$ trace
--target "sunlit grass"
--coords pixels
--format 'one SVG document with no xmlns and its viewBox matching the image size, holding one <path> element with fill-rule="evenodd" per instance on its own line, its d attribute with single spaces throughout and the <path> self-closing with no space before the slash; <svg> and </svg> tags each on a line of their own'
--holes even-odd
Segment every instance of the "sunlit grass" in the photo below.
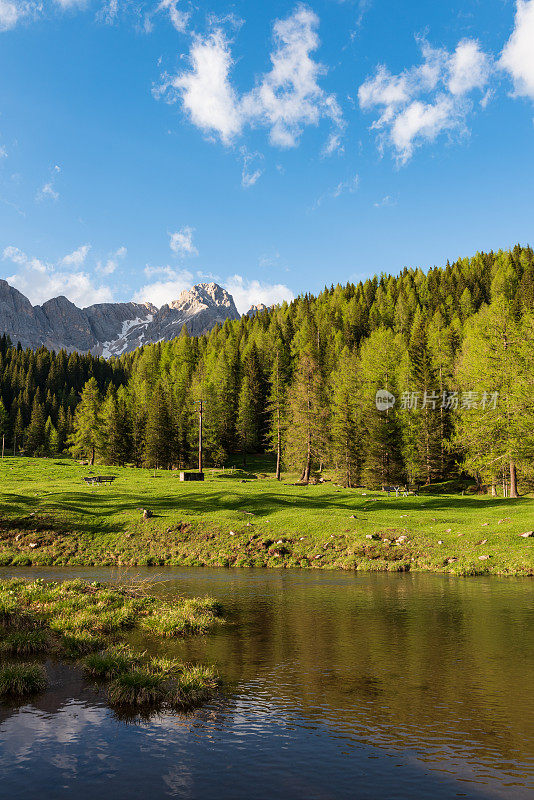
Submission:
<svg viewBox="0 0 534 800">
<path fill-rule="evenodd" d="M 86 675 L 97 680 L 109 682 L 108 693 L 111 704 L 131 707 L 164 704 L 183 707 L 200 703 L 213 693 L 214 685 L 209 669 L 186 667 L 179 661 L 158 657 L 147 658 L 145 653 L 136 653 L 128 644 L 113 641 L 133 628 L 149 631 L 153 637 L 162 638 L 204 633 L 214 626 L 220 611 L 219 603 L 210 598 L 178 598 L 171 602 L 148 594 L 144 585 L 108 586 L 96 582 L 77 581 L 28 581 L 12 579 L 0 583 L 0 655 L 23 656 L 46 654 L 65 659 L 83 659 L 83 668 Z M 35 687 L 43 685 L 36 679 L 44 674 L 39 665 L 6 665 L 2 692 L 7 695 L 30 693 L 33 679 Z"/>
<path fill-rule="evenodd" d="M 419 496 L 402 497 L 364 489 L 346 489 L 336 484 L 335 475 L 323 474 L 324 482 L 317 485 L 295 486 L 297 475 L 285 473 L 281 482 L 274 480 L 267 457 L 249 460 L 255 472 L 207 470 L 205 482 L 179 482 L 177 472 L 136 469 L 130 467 L 106 469 L 117 477 L 112 486 L 89 487 L 82 482 L 89 469 L 69 459 L 8 458 L 0 464 L 4 493 L 0 501 L 0 565 L 117 565 L 125 570 L 130 565 L 155 565 L 331 568 L 353 570 L 402 570 L 443 572 L 451 574 L 534 574 L 534 538 L 521 538 L 521 534 L 534 528 L 534 498 L 530 496 L 512 500 L 488 495 L 462 494 L 462 481 L 424 487 Z M 148 508 L 154 516 L 143 521 L 142 508 Z M 111 617 L 105 625 L 115 625 Z"/>
<path fill-rule="evenodd" d="M 44 690 L 47 685 L 47 680 L 44 668 L 38 664 L 30 664 L 12 663 L 10 664 L 0 665 L 0 696 L 20 697 L 35 694 Z"/>
<path fill-rule="evenodd" d="M 50 636 L 44 630 L 36 629 L 37 630 L 17 631 L 13 632 L 0 639 L 0 654 L 7 654 L 20 656 L 24 656 L 47 652 L 50 650 L 51 644 Z"/>
</svg>

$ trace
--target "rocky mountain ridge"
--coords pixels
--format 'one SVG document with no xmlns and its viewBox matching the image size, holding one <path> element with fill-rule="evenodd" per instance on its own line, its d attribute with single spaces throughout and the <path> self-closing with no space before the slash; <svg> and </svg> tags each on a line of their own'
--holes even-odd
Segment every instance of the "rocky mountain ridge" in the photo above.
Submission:
<svg viewBox="0 0 534 800">
<path fill-rule="evenodd" d="M 80 308 L 63 296 L 51 299 L 39 306 L 33 306 L 21 292 L 0 279 L 0 331 L 8 334 L 14 343 L 20 342 L 22 347 L 35 349 L 41 346 L 54 350 L 86 352 L 107 357 L 132 351 L 141 345 L 174 338 L 179 335 L 184 323 L 191 335 L 200 335 L 209 331 L 215 324 L 240 318 L 231 295 L 216 283 L 202 283 L 182 292 L 178 299 L 158 309 L 150 303 L 103 303 Z"/>
</svg>

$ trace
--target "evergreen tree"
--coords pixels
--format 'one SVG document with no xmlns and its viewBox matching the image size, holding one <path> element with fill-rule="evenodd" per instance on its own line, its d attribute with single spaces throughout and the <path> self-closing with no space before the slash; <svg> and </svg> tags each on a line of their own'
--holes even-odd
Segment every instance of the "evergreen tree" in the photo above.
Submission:
<svg viewBox="0 0 534 800">
<path fill-rule="evenodd" d="M 271 373 L 268 409 L 270 417 L 269 439 L 271 446 L 276 453 L 276 479 L 281 480 L 282 446 L 282 442 L 285 429 L 287 390 L 284 373 L 285 371 L 280 349 L 277 349 L 274 359 Z"/>
<path fill-rule="evenodd" d="M 246 453 L 257 452 L 263 443 L 263 433 L 265 426 L 265 386 L 256 346 L 252 346 L 244 361 L 244 373 L 238 403 L 237 430 L 238 437 L 243 455 L 243 464 L 246 465 Z"/>
<path fill-rule="evenodd" d="M 124 465 L 131 455 L 132 445 L 126 404 L 123 396 L 118 397 L 115 388 L 111 383 L 103 407 L 103 452 L 106 463 Z"/>
<path fill-rule="evenodd" d="M 68 440 L 71 452 L 76 457 L 88 458 L 91 465 L 95 463 L 96 452 L 102 449 L 102 422 L 100 410 L 101 399 L 96 379 L 92 377 L 86 382 L 81 395 L 81 399 L 75 413 L 73 425 L 74 430 Z"/>
<path fill-rule="evenodd" d="M 3 438 L 7 441 L 9 436 L 10 420 L 9 414 L 7 412 L 2 399 L 0 397 L 0 447 Z"/>
<path fill-rule="evenodd" d="M 440 409 L 443 403 L 443 398 L 433 366 L 431 353 L 428 344 L 425 319 L 419 309 L 415 315 L 407 354 L 408 360 L 408 378 L 403 390 L 413 399 L 405 415 L 405 439 L 408 445 L 408 464 L 412 475 L 428 484 L 439 477 L 443 477 L 441 473 L 442 455 L 442 446 Z"/>
<path fill-rule="evenodd" d="M 45 454 L 47 447 L 47 442 L 45 428 L 46 421 L 42 404 L 38 402 L 37 396 L 33 403 L 30 422 L 26 435 L 25 450 L 28 454 L 39 456 Z"/>
<path fill-rule="evenodd" d="M 18 447 L 19 451 L 23 446 L 24 428 L 24 423 L 21 410 L 19 407 L 18 409 L 13 429 L 13 442 L 14 456 Z"/>
<path fill-rule="evenodd" d="M 332 377 L 332 406 L 331 439 L 333 459 L 336 469 L 344 486 L 353 487 L 357 485 L 360 479 L 363 453 L 363 440 L 361 399 L 361 395 L 357 372 L 358 368 L 357 358 L 346 349 L 342 354 L 337 368 Z"/>
<path fill-rule="evenodd" d="M 362 421 L 364 429 L 363 483 L 371 488 L 379 488 L 383 485 L 398 485 L 404 480 L 405 470 L 402 455 L 402 440 L 398 409 L 397 373 L 399 365 L 399 358 L 402 347 L 401 339 L 385 328 L 380 328 L 372 333 L 361 346 L 361 393 Z M 384 410 L 377 408 L 376 398 L 378 391 L 385 391 L 397 398 L 396 403 L 391 407 Z"/>
<path fill-rule="evenodd" d="M 159 467 L 167 468 L 172 464 L 173 454 L 170 445 L 173 439 L 172 423 L 169 411 L 168 400 L 164 387 L 159 381 L 154 389 L 148 411 L 145 437 L 144 456 L 147 465 L 155 469 Z"/>
<path fill-rule="evenodd" d="M 48 455 L 57 455 L 58 442 L 57 431 L 53 424 L 50 416 L 48 416 L 45 425 L 45 453 Z"/>
</svg>

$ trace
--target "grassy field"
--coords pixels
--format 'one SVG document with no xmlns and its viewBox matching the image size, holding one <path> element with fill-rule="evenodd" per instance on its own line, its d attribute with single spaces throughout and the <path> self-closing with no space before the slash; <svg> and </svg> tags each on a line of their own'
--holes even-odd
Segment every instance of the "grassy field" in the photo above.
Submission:
<svg viewBox="0 0 534 800">
<path fill-rule="evenodd" d="M 5 458 L 1 463 L 0 565 L 157 565 L 293 567 L 407 571 L 422 570 L 463 575 L 489 574 L 534 575 L 534 538 L 524 538 L 520 535 L 534 528 L 534 498 L 530 496 L 515 500 L 451 492 L 451 486 L 433 486 L 419 496 L 397 497 L 360 489 L 343 489 L 330 480 L 317 485 L 295 486 L 295 476 L 287 475 L 279 484 L 269 472 L 207 471 L 205 482 L 179 482 L 179 473 L 96 466 L 94 473 L 116 475 L 114 484 L 90 487 L 82 479 L 92 470 L 67 458 L 37 459 Z M 257 460 L 251 466 L 266 470 L 268 463 Z M 144 521 L 142 510 L 147 508 L 153 516 Z"/>
</svg>

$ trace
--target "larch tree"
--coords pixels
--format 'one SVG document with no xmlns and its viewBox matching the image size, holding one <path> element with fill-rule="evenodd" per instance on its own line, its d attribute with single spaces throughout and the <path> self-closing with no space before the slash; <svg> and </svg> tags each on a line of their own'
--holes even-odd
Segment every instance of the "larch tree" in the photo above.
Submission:
<svg viewBox="0 0 534 800">
<path fill-rule="evenodd" d="M 486 480 L 494 484 L 499 473 L 506 469 L 509 473 L 511 497 L 517 497 L 517 464 L 531 461 L 534 456 L 534 398 L 532 388 L 532 376 L 534 372 L 534 315 L 528 314 L 518 321 L 512 313 L 508 301 L 501 296 L 489 306 L 485 306 L 468 324 L 458 366 L 458 381 L 462 391 L 456 440 L 465 452 L 464 468 L 471 472 L 476 471 Z"/>
<path fill-rule="evenodd" d="M 319 366 L 312 353 L 305 349 L 300 355 L 293 382 L 288 392 L 288 421 L 285 433 L 285 448 L 289 465 L 301 469 L 300 480 L 306 483 L 310 480 L 312 469 L 321 465 L 327 452 L 328 416 L 325 404 L 324 389 Z"/>
</svg>

